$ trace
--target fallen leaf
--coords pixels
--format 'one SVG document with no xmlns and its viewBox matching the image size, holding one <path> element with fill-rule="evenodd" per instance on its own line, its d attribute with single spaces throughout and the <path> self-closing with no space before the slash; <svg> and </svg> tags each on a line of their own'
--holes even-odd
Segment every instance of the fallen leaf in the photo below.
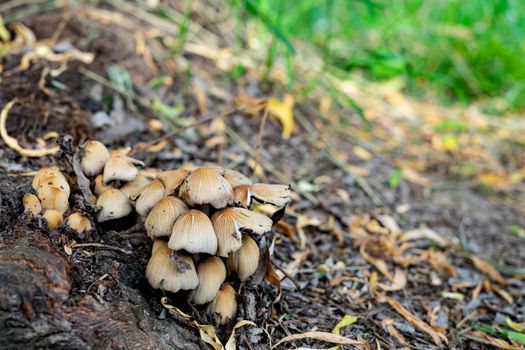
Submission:
<svg viewBox="0 0 525 350">
<path fill-rule="evenodd" d="M 493 284 L 492 287 L 493 291 L 495 292 L 503 298 L 508 304 L 512 305 L 514 301 L 512 296 L 506 291 Z"/>
<path fill-rule="evenodd" d="M 410 168 L 406 167 L 402 169 L 402 177 L 406 180 L 415 184 L 422 185 L 420 186 L 427 187 L 431 187 L 432 183 L 431 181 L 416 171 Z"/>
<path fill-rule="evenodd" d="M 512 321 L 509 316 L 507 316 L 504 323 L 505 325 L 506 326 L 514 330 L 514 331 L 521 332 L 525 331 L 525 324 L 522 324 Z"/>
<path fill-rule="evenodd" d="M 382 325 L 386 328 L 390 335 L 394 337 L 401 345 L 407 346 L 409 345 L 406 340 L 399 332 L 395 327 L 394 324 L 394 320 L 392 319 L 386 319 L 382 321 Z"/>
<path fill-rule="evenodd" d="M 488 277 L 492 280 L 503 285 L 507 285 L 508 281 L 489 263 L 477 257 L 478 256 L 471 255 L 470 258 L 474 264 L 477 269 Z"/>
<path fill-rule="evenodd" d="M 225 346 L 225 350 L 234 350 L 236 349 L 236 345 L 235 330 L 239 328 L 248 325 L 257 327 L 256 326 L 254 322 L 246 320 L 242 320 L 238 322 L 237 322 L 234 327 L 233 326 L 232 332 Z"/>
<path fill-rule="evenodd" d="M 296 334 L 284 337 L 274 345 L 273 344 L 272 349 L 286 342 L 310 338 L 320 341 L 335 344 L 348 345 L 363 346 L 367 345 L 365 341 L 361 341 L 355 340 L 338 335 L 326 332 L 314 331 L 310 332 L 305 332 L 300 334 Z"/>
<path fill-rule="evenodd" d="M 380 283 L 378 283 L 378 285 L 382 290 L 387 291 L 398 291 L 403 289 L 406 287 L 407 281 L 406 271 L 400 268 L 396 268 L 394 273 L 392 285 L 387 285 Z"/>
<path fill-rule="evenodd" d="M 279 120 L 282 126 L 282 137 L 287 140 L 291 135 L 295 124 L 294 119 L 293 109 L 295 102 L 294 97 L 290 94 L 286 94 L 283 103 L 271 96 L 267 101 L 266 106 L 266 110 L 272 115 Z"/>
<path fill-rule="evenodd" d="M 490 345 L 498 349 L 514 350 L 518 349 L 502 339 L 498 339 L 480 331 L 474 332 L 468 332 L 460 336 L 480 343 Z"/>
<path fill-rule="evenodd" d="M 377 259 L 372 257 L 367 253 L 365 249 L 365 245 L 360 246 L 360 253 L 366 261 L 372 265 L 388 279 L 392 282 L 394 282 L 394 278 L 393 277 L 388 270 L 388 267 L 385 261 L 381 259 Z"/>
<path fill-rule="evenodd" d="M 407 241 L 420 239 L 424 238 L 433 241 L 441 247 L 446 247 L 450 245 L 450 242 L 445 238 L 435 231 L 426 227 L 419 227 L 421 228 L 414 229 L 407 231 L 402 235 L 401 240 L 403 242 Z"/>
<path fill-rule="evenodd" d="M 333 334 L 340 335 L 340 330 L 356 322 L 359 318 L 358 316 L 345 315 L 338 323 L 334 328 L 332 331 Z"/>
<path fill-rule="evenodd" d="M 442 297 L 449 299 L 460 301 L 462 301 L 466 298 L 465 297 L 462 293 L 456 292 L 450 292 L 444 291 L 441 293 Z"/>
</svg>

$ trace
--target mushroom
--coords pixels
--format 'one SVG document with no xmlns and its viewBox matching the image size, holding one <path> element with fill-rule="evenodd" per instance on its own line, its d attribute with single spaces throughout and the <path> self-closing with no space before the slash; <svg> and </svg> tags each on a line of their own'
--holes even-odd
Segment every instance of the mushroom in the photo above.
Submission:
<svg viewBox="0 0 525 350">
<path fill-rule="evenodd" d="M 165 236 L 169 237 L 172 233 L 172 229 L 177 218 L 188 209 L 185 203 L 181 200 L 172 196 L 168 196 L 158 202 L 149 213 L 145 221 L 145 227 L 149 237 L 153 239 L 158 237 Z"/>
<path fill-rule="evenodd" d="M 138 175 L 139 171 L 134 165 L 142 165 L 144 164 L 140 161 L 122 154 L 116 154 L 111 156 L 111 157 L 107 162 L 104 167 L 103 178 L 105 185 L 111 181 L 116 180 L 127 181 L 131 181 Z"/>
<path fill-rule="evenodd" d="M 157 179 L 161 180 L 164 185 L 165 189 L 166 195 L 169 195 L 175 192 L 176 190 L 182 183 L 190 173 L 190 170 L 184 169 L 178 169 L 176 170 L 164 171 L 157 174 Z"/>
<path fill-rule="evenodd" d="M 144 218 L 154 206 L 163 198 L 165 193 L 165 189 L 163 184 L 160 180 L 156 179 L 147 185 L 142 189 L 140 194 L 136 202 L 135 207 L 137 212 Z"/>
<path fill-rule="evenodd" d="M 241 234 L 243 230 L 248 230 L 255 233 L 260 234 L 270 231 L 273 223 L 271 219 L 264 215 L 242 208 L 229 207 L 214 214 L 211 219 L 215 231 L 217 236 L 218 246 L 218 256 L 227 257 L 229 253 L 236 251 L 241 247 Z"/>
<path fill-rule="evenodd" d="M 205 214 L 198 210 L 189 210 L 178 217 L 173 226 L 172 233 L 168 245 L 170 249 L 177 250 L 183 249 L 191 253 L 205 253 L 214 255 L 217 251 L 217 238 L 210 220 Z"/>
<path fill-rule="evenodd" d="M 41 181 L 46 178 L 52 176 L 56 176 L 63 177 L 64 181 L 68 182 L 66 180 L 66 179 L 60 170 L 57 166 L 53 166 L 51 167 L 45 167 L 40 169 L 35 175 L 32 181 L 32 188 L 36 191 L 40 185 Z"/>
<path fill-rule="evenodd" d="M 242 240 L 242 247 L 238 251 L 231 253 L 227 259 L 226 264 L 229 271 L 236 271 L 240 280 L 243 281 L 247 280 L 250 276 L 254 274 L 257 269 L 260 255 L 258 246 L 256 242 L 249 236 L 245 235 Z"/>
<path fill-rule="evenodd" d="M 282 207 L 289 203 L 291 199 L 290 196 L 290 185 L 266 184 L 258 183 L 260 184 L 245 185 L 241 185 L 234 188 L 234 197 L 237 204 L 244 208 L 250 208 L 253 199 L 263 204 L 271 204 L 278 207 Z"/>
<path fill-rule="evenodd" d="M 42 207 L 45 209 L 53 209 L 58 211 L 62 215 L 67 211 L 68 207 L 68 194 L 66 190 L 58 187 L 52 186 L 40 186 L 38 189 L 38 198 L 40 199 Z"/>
<path fill-rule="evenodd" d="M 160 288 L 174 293 L 180 290 L 188 290 L 196 288 L 199 283 L 194 264 L 190 256 L 181 252 L 174 252 L 169 249 L 166 242 L 157 238 L 153 243 L 152 256 L 149 261 L 146 268 L 146 277 L 151 286 L 156 289 Z"/>
<path fill-rule="evenodd" d="M 199 281 L 199 285 L 190 294 L 190 300 L 198 304 L 204 304 L 213 300 L 215 297 L 221 285 L 224 281 L 226 277 L 226 269 L 224 264 L 221 259 L 215 256 L 209 256 L 200 262 L 197 267 L 197 274 Z"/>
<path fill-rule="evenodd" d="M 80 213 L 77 212 L 72 214 L 66 219 L 66 223 L 68 227 L 80 234 L 86 231 L 90 231 L 92 227 L 90 222 L 89 219 Z"/>
<path fill-rule="evenodd" d="M 155 175 L 151 173 L 151 169 L 145 170 L 140 170 L 138 174 L 133 181 L 131 181 L 122 186 L 120 189 L 123 192 L 131 199 L 137 197 L 142 189 L 147 185 L 151 183 L 155 177 Z"/>
<path fill-rule="evenodd" d="M 53 229 L 58 228 L 62 222 L 63 220 L 61 213 L 56 210 L 52 209 L 49 209 L 44 212 L 43 216 L 47 223 L 48 227 L 48 228 Z"/>
<path fill-rule="evenodd" d="M 203 166 L 193 170 L 184 181 L 181 186 L 179 192 L 181 198 L 189 205 L 203 205 L 208 204 L 216 208 L 222 208 L 233 201 L 233 191 L 231 185 L 227 182 L 223 176 L 224 170 L 218 167 Z"/>
<path fill-rule="evenodd" d="M 231 321 L 235 318 L 237 311 L 236 293 L 234 288 L 230 284 L 226 284 L 220 289 L 214 299 L 208 305 L 206 310 L 209 315 L 213 318 L 216 324 L 222 325 L 227 323 Z"/>
<path fill-rule="evenodd" d="M 252 184 L 252 181 L 247 177 L 241 173 L 237 171 L 229 169 L 225 169 L 224 172 L 224 178 L 229 182 L 232 187 L 233 188 L 234 188 L 241 185 L 248 185 Z"/>
<path fill-rule="evenodd" d="M 42 209 L 42 206 L 38 197 L 33 194 L 28 193 L 24 195 L 22 202 L 25 209 L 24 211 L 29 213 L 33 216 L 37 216 L 41 213 Z"/>
<path fill-rule="evenodd" d="M 104 144 L 100 142 L 95 140 L 91 140 L 86 142 L 82 147 L 83 153 L 81 160 L 81 168 L 85 175 L 89 176 L 93 176 L 101 173 L 106 163 L 110 158 L 110 154 L 108 150 Z"/>
<path fill-rule="evenodd" d="M 46 177 L 41 180 L 37 189 L 36 188 L 37 193 L 42 188 L 51 186 L 59 188 L 63 190 L 67 193 L 68 197 L 70 194 L 70 187 L 67 181 L 64 176 L 58 175 L 52 175 L 47 177 Z"/>
<path fill-rule="evenodd" d="M 103 222 L 124 217 L 130 214 L 132 210 L 129 200 L 123 192 L 117 189 L 109 189 L 102 193 L 98 198 L 96 204 L 97 206 L 102 207 L 97 217 L 97 222 Z"/>
<path fill-rule="evenodd" d="M 115 188 L 111 185 L 106 185 L 103 180 L 103 175 L 98 175 L 95 179 L 94 183 L 95 181 L 94 191 L 97 196 L 99 196 L 104 192 L 107 190 Z"/>
</svg>

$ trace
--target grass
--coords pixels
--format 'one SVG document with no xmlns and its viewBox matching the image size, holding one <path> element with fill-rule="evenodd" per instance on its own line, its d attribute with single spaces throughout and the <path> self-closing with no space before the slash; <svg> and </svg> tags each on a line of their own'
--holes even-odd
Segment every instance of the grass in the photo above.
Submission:
<svg viewBox="0 0 525 350">
<path fill-rule="evenodd" d="M 238 16 L 248 14 L 257 19 L 273 38 L 272 42 L 280 44 L 285 61 L 289 62 L 294 50 L 293 42 L 298 39 L 314 45 L 322 55 L 327 70 L 344 77 L 357 72 L 370 79 L 379 81 L 399 79 L 408 93 L 422 97 L 432 96 L 448 103 L 469 103 L 480 101 L 490 111 L 497 113 L 525 109 L 525 66 L 522 62 L 525 55 L 525 21 L 522 16 L 525 12 L 525 0 L 491 0 L 475 1 L 453 0 L 304 0 L 300 1 L 262 0 L 229 0 Z M 277 51 L 272 46 L 266 64 L 271 64 Z"/>
</svg>

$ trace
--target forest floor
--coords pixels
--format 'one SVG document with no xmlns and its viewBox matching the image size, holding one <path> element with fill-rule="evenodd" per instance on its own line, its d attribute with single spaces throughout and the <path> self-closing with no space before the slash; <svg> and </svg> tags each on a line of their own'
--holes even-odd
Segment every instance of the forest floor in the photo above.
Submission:
<svg viewBox="0 0 525 350">
<path fill-rule="evenodd" d="M 498 348 L 524 348 L 525 298 L 525 125 L 519 118 L 486 116 L 474 106 L 464 110 L 410 99 L 392 85 L 342 80 L 304 64 L 292 90 L 284 82 L 283 68 L 276 64 L 266 75 L 259 70 L 263 56 L 256 48 L 235 54 L 228 11 L 201 4 L 190 17 L 183 42 L 181 30 L 172 21 L 182 21 L 176 8 L 157 16 L 130 2 L 115 1 L 112 5 L 65 7 L 60 6 L 0 8 L 12 37 L 0 46 L 0 106 L 16 98 L 7 121 L 7 132 L 25 148 L 35 148 L 50 132 L 72 136 L 75 145 L 93 137 L 112 147 L 132 146 L 135 157 L 154 167 L 172 169 L 186 162 L 217 163 L 256 176 L 259 180 L 291 184 L 295 197 L 272 237 L 274 267 L 281 280 L 281 299 L 272 306 L 278 292 L 272 283 L 246 287 L 258 300 L 240 296 L 243 310 L 237 318 L 256 321 L 257 326 L 239 328 L 238 349 L 268 348 L 285 338 L 280 348 L 328 348 L 352 339 L 362 341 L 364 345 L 343 345 L 347 348 L 481 349 Z M 119 322 L 137 323 L 136 332 L 151 333 L 148 348 L 206 348 L 193 324 L 177 316 L 169 316 L 159 301 L 164 294 L 149 287 L 143 276 L 151 245 L 139 232 L 112 232 L 100 226 L 95 233 L 82 238 L 64 229 L 49 231 L 21 216 L 21 197 L 29 188 L 30 178 L 19 175 L 53 163 L 53 157 L 25 158 L 1 141 L 0 146 L 0 265 L 10 261 L 14 249 L 34 241 L 26 233 L 38 231 L 38 243 L 61 258 L 67 272 L 50 269 L 47 275 L 54 287 L 50 292 L 35 289 L 34 293 L 57 293 L 69 316 L 62 321 L 75 324 L 76 307 L 89 304 L 93 327 L 120 312 Z M 0 302 L 1 334 L 0 348 L 14 348 L 16 344 L 44 348 L 138 348 L 136 336 L 123 331 L 126 340 L 108 330 L 89 333 L 65 327 L 56 314 L 52 325 L 43 326 L 39 302 L 14 302 L 5 275 L 0 273 L 0 294 L 10 300 Z M 86 249 L 67 249 L 74 243 L 103 243 L 129 252 Z M 168 295 L 172 302 L 201 322 L 200 312 Z M 186 347 L 169 329 L 174 324 L 188 333 Z M 78 333 L 78 344 L 66 343 L 67 332 Z M 218 329 L 219 339 L 227 339 L 231 329 Z M 6 321 L 19 311 L 18 323 Z M 144 321 L 138 310 L 150 317 Z"/>
</svg>

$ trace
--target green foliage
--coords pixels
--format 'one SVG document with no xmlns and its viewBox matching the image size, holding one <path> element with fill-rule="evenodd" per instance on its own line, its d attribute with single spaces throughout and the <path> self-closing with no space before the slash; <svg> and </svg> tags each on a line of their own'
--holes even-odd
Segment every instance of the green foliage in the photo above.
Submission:
<svg viewBox="0 0 525 350">
<path fill-rule="evenodd" d="M 474 99 L 496 98 L 499 102 L 494 104 L 493 110 L 498 112 L 504 109 L 517 109 L 525 107 L 525 66 L 522 62 L 525 52 L 525 21 L 522 16 L 525 11 L 525 1 L 515 0 L 494 0 L 474 1 L 452 0 L 405 0 L 399 1 L 377 0 L 312 0 L 292 1 L 270 0 L 229 0 L 235 6 L 242 6 L 245 11 L 263 23 L 266 28 L 289 52 L 294 50 L 290 39 L 297 38 L 313 43 L 321 52 L 328 67 L 336 69 L 342 74 L 361 70 L 369 79 L 380 80 L 402 78 L 407 92 L 421 96 L 430 92 L 447 101 L 470 102 Z"/>
</svg>

